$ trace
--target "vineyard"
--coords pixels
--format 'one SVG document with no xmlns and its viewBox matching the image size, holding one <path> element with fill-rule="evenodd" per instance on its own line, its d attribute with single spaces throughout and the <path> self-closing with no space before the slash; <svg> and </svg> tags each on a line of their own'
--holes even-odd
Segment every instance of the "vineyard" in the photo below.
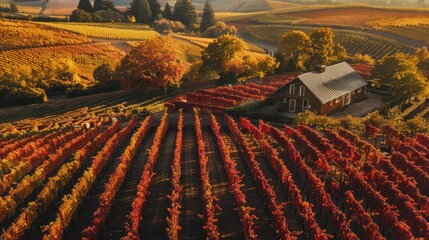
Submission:
<svg viewBox="0 0 429 240">
<path fill-rule="evenodd" d="M 167 110 L 153 114 L 128 115 L 103 111 L 99 107 L 72 110 L 65 113 L 38 118 L 40 129 L 29 129 L 24 120 L 2 124 L 2 130 L 12 126 L 23 134 L 16 137 L 4 137 L 0 139 L 0 207 L 1 239 L 161 239 L 409 239 L 429 237 L 428 217 L 429 213 L 429 136 L 422 134 L 410 138 L 390 126 L 376 127 L 368 123 L 363 137 L 341 128 L 319 130 L 303 125 L 293 127 L 260 121 L 254 122 L 244 118 L 235 119 L 227 115 L 213 114 L 195 109 L 188 111 Z M 382 151 L 378 149 L 380 138 L 386 143 Z M 229 90 L 257 88 L 257 84 Z M 148 106 L 151 102 L 140 100 L 139 104 Z M 260 93 L 267 90 L 259 86 Z"/>
<path fill-rule="evenodd" d="M 44 23 L 38 23 L 45 25 L 56 28 L 72 32 L 83 35 L 88 37 L 115 40 L 141 40 L 154 37 L 158 35 L 158 33 L 152 30 L 146 25 L 134 25 L 130 24 L 110 23 L 112 24 L 106 23 L 51 23 L 48 22 Z"/>
<path fill-rule="evenodd" d="M 195 107 L 216 112 L 222 112 L 227 108 L 236 106 L 252 100 L 260 100 L 264 99 L 279 88 L 281 86 L 295 79 L 298 73 L 292 73 L 288 74 L 280 75 L 266 77 L 262 79 L 262 83 L 250 83 L 246 85 L 225 86 L 207 89 L 200 89 L 193 92 L 189 92 L 172 100 L 165 103 L 165 106 L 171 109 L 183 109 L 190 110 Z"/>
<path fill-rule="evenodd" d="M 50 27 L 30 22 L 20 21 L 0 20 L 0 51 L 24 48 L 30 48 L 46 46 L 66 45 L 88 43 L 93 41 L 89 38 L 68 32 L 69 31 L 60 30 Z"/>
<path fill-rule="evenodd" d="M 393 17 L 397 18 L 406 17 L 428 17 L 429 13 L 423 9 L 420 11 L 413 9 L 386 9 L 374 7 L 375 8 L 359 6 L 352 7 L 348 6 L 338 7 L 334 6 L 330 8 L 328 5 L 327 9 L 317 9 L 291 12 L 289 13 L 280 13 L 278 17 L 291 17 L 303 19 L 303 23 L 308 24 L 336 25 L 345 26 L 362 27 L 365 23 L 373 20 L 382 19 Z M 334 14 L 335 18 L 332 17 Z"/>
<path fill-rule="evenodd" d="M 389 18 L 380 20 L 380 19 L 375 20 L 365 23 L 369 26 L 379 31 L 383 31 L 391 33 L 402 36 L 406 36 L 409 38 L 416 40 L 421 41 L 427 44 L 429 35 L 428 33 L 429 27 L 429 17 L 404 17 L 400 18 Z"/>
<path fill-rule="evenodd" d="M 102 64 L 107 62 L 118 61 L 125 56 L 125 52 L 119 48 L 110 43 L 90 43 L 86 44 L 47 47 L 39 47 L 15 50 L 9 50 L 0 52 L 0 61 L 4 69 L 9 70 L 18 67 L 26 66 L 35 69 L 42 67 L 50 59 L 56 60 L 65 59 L 69 59 L 73 61 L 79 69 L 79 73 L 89 79 L 92 79 L 92 75 L 95 68 Z"/>
<path fill-rule="evenodd" d="M 333 29 L 335 35 L 334 40 L 344 46 L 349 54 L 354 54 L 358 53 L 371 55 L 375 59 L 379 59 L 386 55 L 390 55 L 397 52 L 414 53 L 415 49 L 406 45 L 391 39 L 384 38 L 376 35 L 363 33 L 358 31 Z M 312 27 L 275 25 L 264 25 L 262 26 L 255 26 L 247 28 L 246 32 L 257 39 L 274 43 L 277 43 L 282 35 L 293 30 L 301 30 L 309 34 L 313 29 Z"/>
</svg>

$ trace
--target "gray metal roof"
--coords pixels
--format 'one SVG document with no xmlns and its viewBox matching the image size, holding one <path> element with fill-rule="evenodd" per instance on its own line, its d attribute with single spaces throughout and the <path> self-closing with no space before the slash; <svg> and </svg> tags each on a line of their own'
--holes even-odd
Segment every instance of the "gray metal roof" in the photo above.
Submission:
<svg viewBox="0 0 429 240">
<path fill-rule="evenodd" d="M 322 104 L 329 102 L 337 98 L 362 87 L 367 85 L 367 81 L 362 78 L 350 65 L 345 62 L 344 62 L 326 67 L 325 72 L 319 73 L 315 71 L 303 74 L 296 77 L 301 80 L 304 84 Z"/>
</svg>

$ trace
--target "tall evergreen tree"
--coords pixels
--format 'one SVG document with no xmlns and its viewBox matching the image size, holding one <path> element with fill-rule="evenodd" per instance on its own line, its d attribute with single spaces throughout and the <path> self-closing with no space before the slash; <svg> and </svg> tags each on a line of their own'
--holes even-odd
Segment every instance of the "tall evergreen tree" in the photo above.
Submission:
<svg viewBox="0 0 429 240">
<path fill-rule="evenodd" d="M 101 10 L 113 9 L 114 7 L 113 0 L 95 0 L 94 3 L 93 11 L 95 12 Z"/>
<path fill-rule="evenodd" d="M 194 23 L 195 23 L 197 18 L 194 6 L 190 0 L 177 0 L 174 9 L 174 14 L 175 20 L 182 22 L 188 29 L 192 28 Z"/>
<path fill-rule="evenodd" d="M 158 0 L 148 0 L 152 14 L 152 20 L 158 20 L 162 18 L 161 11 L 161 6 Z"/>
<path fill-rule="evenodd" d="M 147 0 L 139 0 L 138 3 L 138 10 L 137 14 L 136 19 L 138 23 L 143 23 L 152 24 L 153 20 L 152 18 L 153 16 L 151 11 L 150 6 Z"/>
<path fill-rule="evenodd" d="M 15 2 L 16 1 L 11 1 L 10 4 L 10 11 L 13 13 L 18 13 L 19 11 Z"/>
<path fill-rule="evenodd" d="M 87 12 L 92 12 L 93 10 L 93 8 L 91 2 L 88 0 L 80 0 L 77 8 Z"/>
<path fill-rule="evenodd" d="M 130 7 L 128 7 L 127 12 L 129 16 L 134 16 L 137 20 L 137 16 L 139 8 L 139 1 L 141 0 L 132 0 L 130 4 Z"/>
<path fill-rule="evenodd" d="M 210 0 L 206 0 L 203 11 L 202 18 L 200 26 L 200 31 L 201 33 L 205 32 L 206 29 L 212 26 L 216 25 L 216 19 L 215 21 L 214 11 L 209 1 Z"/>
<path fill-rule="evenodd" d="M 167 2 L 164 9 L 163 13 L 163 17 L 166 19 L 170 20 L 174 20 L 174 15 L 172 10 L 168 2 Z"/>
</svg>

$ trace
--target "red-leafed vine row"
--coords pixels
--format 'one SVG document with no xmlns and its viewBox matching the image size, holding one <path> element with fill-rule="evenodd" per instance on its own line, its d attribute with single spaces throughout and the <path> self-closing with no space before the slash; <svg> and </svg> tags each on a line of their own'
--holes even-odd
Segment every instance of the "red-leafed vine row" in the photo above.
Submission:
<svg viewBox="0 0 429 240">
<path fill-rule="evenodd" d="M 345 156 L 351 159 L 355 162 L 358 162 L 361 158 L 362 157 L 354 145 L 353 145 L 347 140 L 342 137 L 336 132 L 333 131 L 327 128 L 324 132 L 325 136 L 331 143 L 335 145 L 335 147 L 339 149 Z"/>
<path fill-rule="evenodd" d="M 385 172 L 389 179 L 391 181 L 397 184 L 398 189 L 412 198 L 425 213 L 427 216 L 429 213 L 429 198 L 421 194 L 419 189 L 417 186 L 416 181 L 405 176 L 403 172 L 398 170 L 392 163 L 390 160 L 385 158 L 380 160 L 376 166 Z"/>
<path fill-rule="evenodd" d="M 374 126 L 370 123 L 367 123 L 365 126 L 365 136 L 368 137 L 372 137 L 370 138 L 376 139 L 378 135 L 381 131 L 380 129 Z"/>
<path fill-rule="evenodd" d="M 18 182 L 20 180 L 43 162 L 50 154 L 54 154 L 57 149 L 61 149 L 65 147 L 66 143 L 70 141 L 80 135 L 83 134 L 83 130 L 75 130 L 64 135 L 58 136 L 50 140 L 54 143 L 45 145 L 37 149 L 29 156 L 22 158 L 20 163 L 11 169 L 11 170 L 8 174 L 4 175 L 0 183 L 0 195 L 2 195 L 11 187 L 14 182 Z"/>
<path fill-rule="evenodd" d="M 375 210 L 379 211 L 383 219 L 393 233 L 398 234 L 402 234 L 401 237 L 412 237 L 407 239 L 413 239 L 413 236 L 408 225 L 398 219 L 398 214 L 394 212 L 392 207 L 387 203 L 385 198 L 381 196 L 379 192 L 375 191 L 370 184 L 366 181 L 361 173 L 360 173 L 353 167 L 348 166 L 348 164 L 343 164 L 348 161 L 343 159 L 340 157 L 336 156 L 330 159 L 338 164 L 346 174 L 353 186 L 363 193 L 369 203 Z M 320 136 L 317 132 L 310 128 L 305 126 L 301 126 L 301 130 L 311 138 L 310 142 L 311 142 L 324 149 L 330 150 L 329 145 L 325 144 L 326 140 Z"/>
<path fill-rule="evenodd" d="M 240 149 L 244 156 L 244 158 L 250 169 L 252 176 L 258 187 L 260 191 L 264 196 L 270 215 L 274 222 L 275 231 L 280 239 L 296 239 L 296 237 L 292 235 L 288 229 L 286 220 L 283 213 L 282 208 L 282 204 L 276 204 L 276 194 L 273 189 L 273 188 L 265 177 L 260 168 L 258 163 L 255 159 L 255 155 L 254 153 L 248 144 L 245 137 L 240 131 L 237 125 L 233 119 L 229 116 L 225 116 L 228 127 Z"/>
<path fill-rule="evenodd" d="M 381 240 L 386 239 L 380 234 L 378 225 L 373 222 L 370 214 L 365 211 L 360 202 L 355 199 L 352 193 L 353 192 L 347 191 L 345 194 L 346 198 L 345 205 L 350 214 L 355 220 L 364 230 L 364 237 L 367 239 L 377 240 Z"/>
<path fill-rule="evenodd" d="M 344 171 L 349 179 L 351 183 L 358 191 L 364 195 L 370 208 L 379 212 L 382 218 L 386 225 L 398 240 L 407 240 L 414 239 L 410 228 L 407 224 L 403 222 L 398 219 L 398 215 L 391 206 L 387 203 L 385 198 L 370 185 L 358 171 L 354 168 L 346 168 Z"/>
<path fill-rule="evenodd" d="M 409 176 L 414 178 L 421 189 L 426 192 L 429 192 L 429 174 L 428 174 L 418 166 L 416 166 L 414 162 L 410 161 L 409 160 L 404 154 L 398 152 L 394 152 L 391 157 L 391 161 L 395 166 L 403 171 Z"/>
<path fill-rule="evenodd" d="M 285 125 L 284 129 L 285 133 L 287 136 L 295 141 L 295 145 L 303 154 L 303 155 L 316 165 L 318 169 L 319 169 L 324 173 L 325 173 L 329 172 L 330 168 L 330 167 L 325 156 L 315 147 L 310 143 L 304 135 L 294 129 L 290 127 Z"/>
<path fill-rule="evenodd" d="M 223 161 L 225 170 L 226 170 L 230 184 L 230 191 L 234 198 L 235 204 L 239 213 L 240 220 L 242 225 L 243 232 L 246 239 L 258 239 L 255 230 L 254 219 L 257 219 L 255 215 L 250 212 L 254 210 L 247 205 L 246 197 L 241 189 L 241 182 L 240 172 L 236 168 L 236 162 L 231 159 L 230 153 L 228 147 L 220 133 L 220 127 L 214 115 L 210 114 L 209 113 L 209 117 L 211 128 L 217 140 L 218 147 L 220 151 Z"/>
<path fill-rule="evenodd" d="M 424 134 L 418 133 L 416 135 L 416 140 L 425 146 L 429 146 L 429 136 Z"/>
<path fill-rule="evenodd" d="M 287 196 L 291 201 L 296 210 L 302 217 L 304 221 L 304 228 L 308 231 L 311 238 L 316 240 L 329 239 L 329 235 L 326 234 L 318 225 L 314 217 L 314 213 L 312 210 L 312 205 L 308 202 L 303 200 L 301 193 L 297 186 L 294 182 L 291 174 L 283 162 L 283 161 L 278 158 L 279 153 L 265 140 L 261 139 L 260 142 L 262 150 L 267 157 L 270 161 L 277 174 L 280 178 L 284 186 L 286 186 L 287 192 Z M 266 135 L 271 135 L 271 127 L 260 120 L 259 123 L 259 127 Z M 247 125 L 251 122 L 240 121 Z"/>
<path fill-rule="evenodd" d="M 429 174 L 429 159 L 427 158 L 421 153 L 413 147 L 407 144 L 400 140 L 396 139 L 391 142 L 393 151 L 397 151 L 400 152 L 406 156 L 409 160 L 414 162 L 417 166 L 421 167 L 425 172 Z"/>
<path fill-rule="evenodd" d="M 101 128 L 97 127 L 79 136 L 66 143 L 64 147 L 57 150 L 53 154 L 49 155 L 49 158 L 36 168 L 33 174 L 27 175 L 14 187 L 10 189 L 7 195 L 0 199 L 0 216 L 0 223 L 13 214 L 18 206 L 38 187 L 42 185 L 47 176 L 59 166 L 70 156 L 85 145 L 88 141 L 92 139 L 100 132 Z"/>
<path fill-rule="evenodd" d="M 166 110 L 163 115 L 161 122 L 158 126 L 152 145 L 149 151 L 148 158 L 141 176 L 140 181 L 137 187 L 137 194 L 132 204 L 132 209 L 128 217 L 129 218 L 129 222 L 126 227 L 127 234 L 122 239 L 139 239 L 139 230 L 140 224 L 142 217 L 142 209 L 146 201 L 149 194 L 149 188 L 151 184 L 153 177 L 155 174 L 153 170 L 155 166 L 158 159 L 160 148 L 161 143 L 168 129 L 168 111 Z"/>
<path fill-rule="evenodd" d="M 207 105 L 211 105 L 223 107 L 229 107 L 237 105 L 237 101 L 229 99 L 223 97 L 219 97 L 213 96 L 210 94 L 205 94 L 189 93 L 185 95 L 188 102 L 189 102 Z"/>
<path fill-rule="evenodd" d="M 169 197 L 171 201 L 171 205 L 168 209 L 169 215 L 166 219 L 168 226 L 166 230 L 168 236 L 170 240 L 179 240 L 179 232 L 181 228 L 179 221 L 179 219 L 181 208 L 181 202 L 183 186 L 180 181 L 181 177 L 181 156 L 182 150 L 183 128 L 183 114 L 182 110 L 179 110 L 179 115 L 175 147 L 173 162 L 171 167 L 172 171 L 172 177 L 171 184 L 173 189 L 171 194 Z"/>
<path fill-rule="evenodd" d="M 387 179 L 387 177 L 373 166 L 366 163 L 363 168 L 363 172 L 369 181 L 371 181 L 375 186 L 388 201 L 395 206 L 396 206 L 400 214 L 400 217 L 406 221 L 411 228 L 414 234 L 418 237 L 422 237 L 426 238 L 429 237 L 429 225 L 420 212 L 415 209 L 416 204 L 413 199 L 406 195 L 396 188 L 395 184 Z"/>
<path fill-rule="evenodd" d="M 379 153 L 377 149 L 374 146 L 363 140 L 357 135 L 353 133 L 346 129 L 340 128 L 338 131 L 339 135 L 348 140 L 360 151 L 365 155 L 367 161 L 373 162 L 377 162 L 380 157 L 379 158 Z"/>
<path fill-rule="evenodd" d="M 325 191 L 325 186 L 321 179 L 316 176 L 313 171 L 305 162 L 301 157 L 301 156 L 294 146 L 285 136 L 290 136 L 299 135 L 298 131 L 285 125 L 285 135 L 284 135 L 278 130 L 271 128 L 271 132 L 273 137 L 278 141 L 285 150 L 285 152 L 292 161 L 297 168 L 297 170 L 304 180 L 310 187 L 312 191 L 315 195 L 315 197 L 320 206 L 326 210 L 331 218 L 339 233 L 339 237 L 342 239 L 357 239 L 357 237 L 352 231 L 351 233 L 350 227 L 345 215 L 333 202 L 329 194 Z M 327 167 L 329 168 L 329 164 Z"/>
<path fill-rule="evenodd" d="M 201 182 L 203 199 L 205 207 L 205 226 L 203 227 L 206 232 L 208 239 L 219 239 L 220 235 L 218 229 L 217 222 L 218 220 L 215 215 L 216 209 L 221 209 L 214 202 L 218 200 L 212 195 L 212 187 L 210 183 L 209 172 L 207 166 L 208 159 L 205 154 L 205 146 L 202 133 L 200 119 L 198 115 L 198 111 L 194 108 L 194 112 L 193 116 L 194 118 L 195 128 L 198 150 L 199 161 L 200 171 L 200 178 Z"/>
<path fill-rule="evenodd" d="M 77 151 L 74 155 L 74 159 L 71 161 L 65 164 L 60 168 L 55 176 L 51 178 L 37 196 L 34 204 L 28 205 L 25 209 L 14 221 L 1 237 L 4 239 L 20 239 L 35 220 L 46 211 L 48 207 L 58 196 L 60 191 L 72 178 L 87 160 L 91 155 L 95 153 L 99 146 L 106 142 L 113 134 L 119 130 L 120 122 L 118 121 L 108 128 L 102 133 L 97 136 L 93 141 L 89 141 L 83 149 Z"/>
<path fill-rule="evenodd" d="M 43 240 L 60 240 L 62 237 L 80 203 L 82 202 L 92 187 L 97 177 L 100 173 L 115 150 L 118 144 L 122 142 L 131 132 L 135 128 L 137 121 L 133 118 L 127 125 L 126 127 L 109 139 L 101 150 L 97 154 L 93 160 L 90 167 L 86 170 L 73 187 L 71 194 L 65 196 L 59 208 L 56 219 L 48 225 L 44 232 L 47 233 L 43 236 Z"/>
<path fill-rule="evenodd" d="M 305 125 L 298 125 L 298 129 L 307 139 L 311 144 L 319 150 L 322 154 L 326 156 L 327 159 L 330 159 L 339 165 L 343 168 L 348 166 L 349 164 L 349 158 L 345 158 L 341 155 L 343 154 L 337 150 L 329 143 L 328 142 L 326 138 L 321 137 L 321 135 L 311 128 Z"/>
<path fill-rule="evenodd" d="M 151 118 L 150 116 L 145 119 L 141 125 L 131 138 L 129 144 L 119 159 L 119 163 L 115 170 L 109 178 L 109 182 L 105 184 L 104 192 L 100 195 L 99 200 L 99 205 L 97 209 L 94 213 L 92 219 L 91 225 L 86 228 L 82 231 L 82 239 L 96 239 L 98 235 L 99 231 L 101 227 L 104 223 L 111 209 L 113 201 L 124 179 L 139 145 L 142 141 L 146 135 L 151 125 Z"/>
<path fill-rule="evenodd" d="M 70 134 L 70 132 L 75 132 L 80 130 L 73 130 L 75 131 L 70 131 L 63 133 L 60 131 L 56 131 L 43 137 L 36 140 L 37 141 L 27 143 L 21 147 L 9 152 L 5 157 L 1 157 L 0 164 L 0 175 L 4 175 L 11 171 L 12 168 L 20 163 L 22 159 L 28 157 L 41 148 L 45 148 L 52 147 L 53 143 L 53 139 Z M 38 155 L 40 154 L 36 154 L 36 156 Z M 47 155 L 42 155 L 45 156 Z"/>
</svg>

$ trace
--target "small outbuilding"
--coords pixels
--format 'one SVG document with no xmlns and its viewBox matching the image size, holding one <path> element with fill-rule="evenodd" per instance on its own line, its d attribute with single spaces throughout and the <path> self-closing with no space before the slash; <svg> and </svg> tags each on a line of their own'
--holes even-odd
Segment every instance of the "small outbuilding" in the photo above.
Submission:
<svg viewBox="0 0 429 240">
<path fill-rule="evenodd" d="M 284 85 L 274 92 L 269 98 L 273 99 L 280 105 L 280 109 L 284 109 L 285 111 L 298 113 L 307 110 L 307 109 L 322 115 L 327 115 L 348 105 L 364 98 L 366 89 L 367 81 L 360 76 L 348 63 L 343 62 L 330 66 L 320 65 L 316 66 L 314 71 L 300 75 L 292 81 Z"/>
</svg>

